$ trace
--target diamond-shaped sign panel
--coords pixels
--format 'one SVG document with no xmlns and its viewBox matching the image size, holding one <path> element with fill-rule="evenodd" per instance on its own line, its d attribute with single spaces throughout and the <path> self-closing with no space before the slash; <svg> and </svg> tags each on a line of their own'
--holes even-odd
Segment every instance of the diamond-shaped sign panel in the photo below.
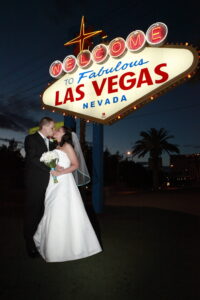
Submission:
<svg viewBox="0 0 200 300">
<path fill-rule="evenodd" d="M 177 46 L 152 47 L 146 47 L 140 52 L 134 53 L 127 50 L 122 58 L 114 58 L 109 56 L 105 63 L 99 64 L 94 62 L 85 68 L 76 67 L 73 73 L 64 75 L 49 86 L 44 92 L 42 97 L 43 105 L 46 108 L 70 115 L 105 124 L 110 124 L 117 119 L 117 116 L 123 116 L 142 106 L 180 82 L 193 72 L 198 63 L 198 53 L 194 48 L 185 46 Z"/>
</svg>

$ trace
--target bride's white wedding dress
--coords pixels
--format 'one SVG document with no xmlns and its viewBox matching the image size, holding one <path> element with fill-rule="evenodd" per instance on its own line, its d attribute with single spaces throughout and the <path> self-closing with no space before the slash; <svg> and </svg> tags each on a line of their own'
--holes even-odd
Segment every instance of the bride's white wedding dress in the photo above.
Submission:
<svg viewBox="0 0 200 300">
<path fill-rule="evenodd" d="M 50 180 L 46 191 L 45 200 L 45 209 L 44 214 L 39 224 L 36 232 L 34 236 L 34 240 L 37 248 L 42 257 L 48 262 L 57 262 L 73 260 L 84 258 L 93 255 L 102 251 L 101 247 L 85 210 L 79 190 L 76 184 L 72 173 L 57 176 L 58 183 L 54 183 L 51 175 Z M 58 149 L 55 150 L 59 156 L 59 165 L 65 168 L 70 167 L 70 161 L 66 153 Z"/>
</svg>

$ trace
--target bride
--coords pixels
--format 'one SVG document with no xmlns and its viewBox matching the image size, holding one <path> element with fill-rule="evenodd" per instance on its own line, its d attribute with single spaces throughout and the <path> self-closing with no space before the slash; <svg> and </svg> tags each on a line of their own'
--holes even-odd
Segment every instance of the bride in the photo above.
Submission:
<svg viewBox="0 0 200 300">
<path fill-rule="evenodd" d="M 34 241 L 39 252 L 46 262 L 58 262 L 74 260 L 84 258 L 101 252 L 102 250 L 95 233 L 89 220 L 83 204 L 79 190 L 77 186 L 89 181 L 89 175 L 87 170 L 78 139 L 75 133 L 66 127 L 62 127 L 54 132 L 54 137 L 57 141 L 59 146 L 54 151 L 58 154 L 59 160 L 59 165 L 64 168 L 60 171 L 51 171 L 50 179 L 45 196 L 45 209 L 44 214 L 39 224 L 34 236 Z M 57 176 L 58 183 L 54 183 L 53 176 Z"/>
</svg>

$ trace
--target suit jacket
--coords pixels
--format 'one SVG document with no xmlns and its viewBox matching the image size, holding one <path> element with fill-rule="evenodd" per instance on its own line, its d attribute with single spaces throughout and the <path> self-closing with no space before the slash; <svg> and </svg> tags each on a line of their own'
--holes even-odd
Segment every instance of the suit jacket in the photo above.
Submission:
<svg viewBox="0 0 200 300">
<path fill-rule="evenodd" d="M 27 182 L 35 180 L 34 181 L 34 182 L 38 181 L 42 182 L 44 178 L 45 183 L 47 181 L 49 177 L 49 173 L 50 169 L 42 162 L 40 162 L 40 159 L 43 153 L 48 151 L 46 144 L 44 140 L 38 132 L 34 134 L 26 136 L 24 144 L 24 146 L 26 154 L 25 161 L 26 161 L 25 168 L 25 181 Z M 49 149 L 50 151 L 56 148 L 56 144 L 53 142 L 49 141 Z"/>
</svg>

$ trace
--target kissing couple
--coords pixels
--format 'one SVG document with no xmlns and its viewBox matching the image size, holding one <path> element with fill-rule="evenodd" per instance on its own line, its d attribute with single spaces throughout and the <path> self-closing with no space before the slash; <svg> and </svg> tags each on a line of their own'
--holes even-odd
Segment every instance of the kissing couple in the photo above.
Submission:
<svg viewBox="0 0 200 300">
<path fill-rule="evenodd" d="M 38 251 L 46 262 L 60 262 L 74 260 L 84 258 L 98 253 L 102 251 L 101 247 L 86 212 L 78 187 L 89 182 L 90 178 L 77 135 L 70 129 L 64 126 L 56 130 L 54 121 L 50 118 L 44 116 L 39 123 L 39 129 L 36 133 L 26 136 L 24 145 L 26 154 L 25 181 L 26 187 L 26 197 L 24 227 L 24 234 L 27 251 L 30 257 L 34 257 L 38 256 Z M 58 163 L 53 171 L 40 160 L 43 154 L 49 151 L 53 151 L 58 156 Z M 53 176 L 57 177 L 57 183 L 54 182 Z M 48 138 L 53 137 L 56 142 Z"/>
</svg>

